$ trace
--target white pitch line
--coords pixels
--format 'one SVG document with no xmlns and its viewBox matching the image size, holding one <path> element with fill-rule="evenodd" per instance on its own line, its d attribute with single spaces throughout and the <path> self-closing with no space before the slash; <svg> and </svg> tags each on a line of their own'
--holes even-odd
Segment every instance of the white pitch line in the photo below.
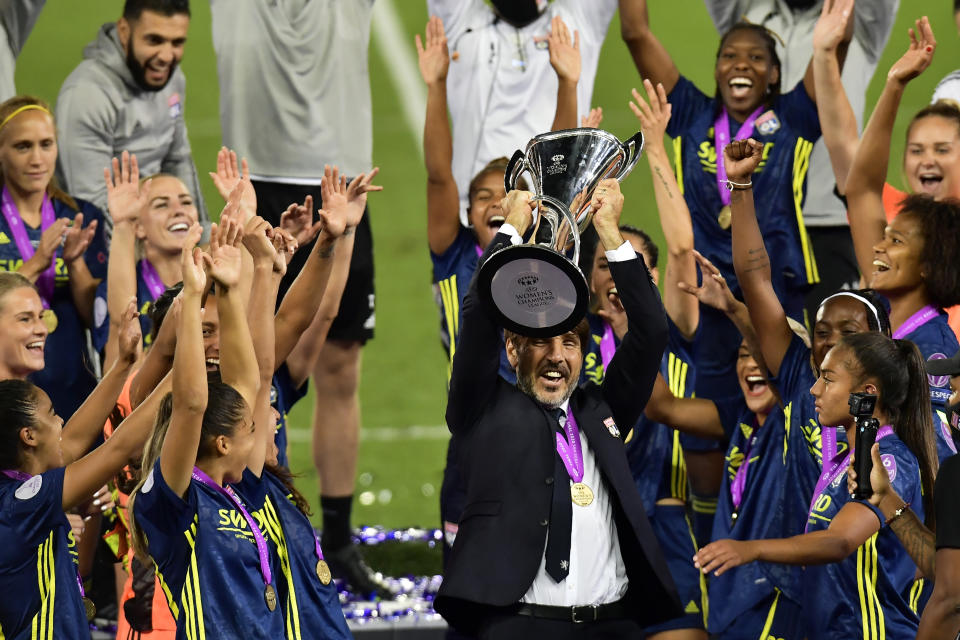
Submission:
<svg viewBox="0 0 960 640">
<path fill-rule="evenodd" d="M 361 441 L 384 442 L 389 442 L 411 440 L 446 440 L 450 435 L 445 425 L 424 426 L 420 424 L 400 427 L 382 427 L 361 429 L 360 436 Z M 311 443 L 312 433 L 309 428 L 287 428 L 289 442 L 304 443 Z"/>
<path fill-rule="evenodd" d="M 374 5 L 372 20 L 372 34 L 377 46 L 378 51 L 394 85 L 395 94 L 399 100 L 402 113 L 421 159 L 423 158 L 423 150 L 421 142 L 426 106 L 426 90 L 420 74 L 415 54 L 415 47 L 412 37 L 405 33 L 393 0 L 378 0 Z"/>
</svg>

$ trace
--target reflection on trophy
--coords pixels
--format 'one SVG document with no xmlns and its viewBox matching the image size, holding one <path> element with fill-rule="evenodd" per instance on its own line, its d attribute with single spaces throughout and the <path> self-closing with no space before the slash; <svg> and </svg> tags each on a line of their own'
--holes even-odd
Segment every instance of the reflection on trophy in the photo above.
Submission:
<svg viewBox="0 0 960 640">
<path fill-rule="evenodd" d="M 589 301 L 589 292 L 585 277 L 577 266 L 580 252 L 580 235 L 588 226 L 592 218 L 591 202 L 594 191 L 601 180 L 611 177 L 621 181 L 636 165 L 643 147 L 643 134 L 638 132 L 624 143 L 606 131 L 588 127 L 540 134 L 529 141 L 524 151 L 516 150 L 505 172 L 505 187 L 508 192 L 514 190 L 522 173 L 530 174 L 536 207 L 534 224 L 525 243 L 502 248 L 491 255 L 479 269 L 479 291 L 493 303 L 503 327 L 519 334 L 534 337 L 551 337 L 573 329 L 585 315 Z"/>
</svg>

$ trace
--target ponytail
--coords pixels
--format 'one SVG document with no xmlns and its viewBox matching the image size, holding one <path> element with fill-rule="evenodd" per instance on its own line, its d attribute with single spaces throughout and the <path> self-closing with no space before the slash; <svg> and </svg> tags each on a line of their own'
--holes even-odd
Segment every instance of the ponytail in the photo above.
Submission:
<svg viewBox="0 0 960 640">
<path fill-rule="evenodd" d="M 128 505 L 130 540 L 131 545 L 140 561 L 149 566 L 153 564 L 148 552 L 146 537 L 137 524 L 134 514 L 137 497 L 159 458 L 164 440 L 171 420 L 173 405 L 173 392 L 168 392 L 162 400 L 157 412 L 157 416 L 151 436 L 145 445 L 140 466 L 140 476 L 135 488 L 130 494 Z"/>
<path fill-rule="evenodd" d="M 264 471 L 271 474 L 281 482 L 287 492 L 287 497 L 305 516 L 310 517 L 312 513 L 307 500 L 296 488 L 294 482 L 294 475 L 285 467 L 267 462 L 264 466 Z"/>
</svg>

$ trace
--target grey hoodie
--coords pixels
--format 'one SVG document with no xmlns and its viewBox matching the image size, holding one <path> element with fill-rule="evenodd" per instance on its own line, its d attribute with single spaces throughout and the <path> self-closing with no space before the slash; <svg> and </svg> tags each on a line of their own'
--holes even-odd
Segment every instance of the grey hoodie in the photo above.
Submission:
<svg viewBox="0 0 960 640">
<path fill-rule="evenodd" d="M 84 59 L 64 81 L 57 100 L 56 111 L 59 153 L 58 176 L 71 195 L 90 201 L 102 210 L 108 226 L 112 226 L 107 209 L 107 198 L 103 169 L 110 166 L 111 159 L 126 150 L 137 155 L 141 176 L 149 176 L 160 172 L 172 174 L 181 179 L 195 199 L 201 220 L 207 226 L 208 218 L 192 156 L 183 115 L 185 88 L 185 77 L 180 69 L 176 69 L 168 85 L 158 92 L 143 91 L 136 83 L 126 64 L 125 55 L 117 36 L 115 23 L 102 25 L 96 39 L 84 49 Z"/>
</svg>

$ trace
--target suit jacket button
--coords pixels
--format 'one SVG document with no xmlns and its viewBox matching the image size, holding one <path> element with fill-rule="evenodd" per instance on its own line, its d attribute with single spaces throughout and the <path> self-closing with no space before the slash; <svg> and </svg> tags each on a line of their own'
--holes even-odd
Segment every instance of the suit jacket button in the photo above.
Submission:
<svg viewBox="0 0 960 640">
<path fill-rule="evenodd" d="M 543 519 L 540 521 L 540 525 L 543 526 L 548 526 L 549 522 L 548 519 Z"/>
<path fill-rule="evenodd" d="M 545 478 L 545 483 L 548 485 L 552 485 L 554 481 L 554 477 L 553 476 L 549 476 Z"/>
</svg>

